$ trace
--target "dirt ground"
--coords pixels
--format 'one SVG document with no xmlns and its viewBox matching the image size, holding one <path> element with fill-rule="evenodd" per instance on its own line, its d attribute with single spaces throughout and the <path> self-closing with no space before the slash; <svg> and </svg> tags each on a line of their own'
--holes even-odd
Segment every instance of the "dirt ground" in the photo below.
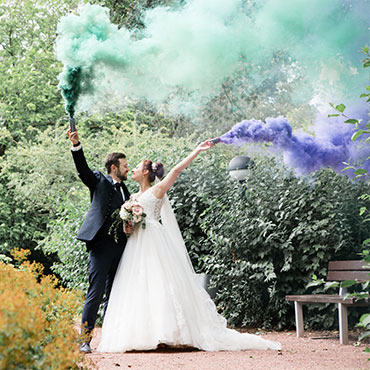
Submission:
<svg viewBox="0 0 370 370">
<path fill-rule="evenodd" d="M 237 351 L 208 352 L 193 350 L 158 349 L 154 351 L 118 353 L 100 353 L 96 352 L 102 329 L 96 328 L 92 344 L 93 353 L 85 356 L 90 369 L 111 370 L 123 369 L 142 370 L 154 370 L 158 369 L 175 370 L 236 370 L 247 369 L 280 370 L 292 369 L 307 370 L 370 370 L 370 364 L 367 360 L 370 354 L 364 352 L 366 344 L 356 345 L 357 336 L 352 332 L 349 345 L 339 345 L 338 332 L 305 332 L 305 338 L 296 338 L 295 331 L 275 332 L 259 332 L 264 338 L 281 342 L 283 347 L 282 351 L 259 351 L 255 350 Z"/>
</svg>

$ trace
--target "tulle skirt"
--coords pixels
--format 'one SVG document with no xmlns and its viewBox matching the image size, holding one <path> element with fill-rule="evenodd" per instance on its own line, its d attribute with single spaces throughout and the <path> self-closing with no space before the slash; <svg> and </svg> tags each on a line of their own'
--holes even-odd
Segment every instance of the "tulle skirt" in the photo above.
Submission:
<svg viewBox="0 0 370 370">
<path fill-rule="evenodd" d="M 173 248 L 173 241 L 159 222 L 148 220 L 146 229 L 137 229 L 130 237 L 119 265 L 113 285 L 102 329 L 102 338 L 98 350 L 102 352 L 123 352 L 131 350 L 146 350 L 155 349 L 161 343 L 171 346 L 189 346 L 208 351 L 255 349 L 281 349 L 280 343 L 265 340 L 259 336 L 245 333 L 241 333 L 226 327 L 226 319 L 217 313 L 215 305 L 207 293 L 200 285 L 187 261 L 177 248 Z"/>
</svg>

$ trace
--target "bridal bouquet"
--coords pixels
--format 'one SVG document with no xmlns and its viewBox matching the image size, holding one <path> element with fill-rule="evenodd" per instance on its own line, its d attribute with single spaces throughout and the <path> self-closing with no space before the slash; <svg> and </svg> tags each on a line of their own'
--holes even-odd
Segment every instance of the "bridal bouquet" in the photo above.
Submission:
<svg viewBox="0 0 370 370">
<path fill-rule="evenodd" d="M 125 222 L 127 223 L 131 223 L 133 226 L 137 224 L 141 224 L 142 228 L 145 229 L 146 223 L 145 224 L 145 219 L 146 215 L 142 206 L 135 200 L 131 197 L 130 198 L 130 199 L 124 203 L 121 207 L 119 214 L 120 218 Z"/>
<path fill-rule="evenodd" d="M 146 225 L 145 219 L 146 215 L 142 206 L 132 197 L 123 204 L 120 209 L 113 211 L 112 218 L 115 218 L 109 231 L 109 234 L 113 235 L 117 243 L 118 237 L 118 230 L 123 228 L 125 223 L 130 224 L 134 227 L 135 225 L 140 224 L 143 229 L 145 229 Z"/>
</svg>

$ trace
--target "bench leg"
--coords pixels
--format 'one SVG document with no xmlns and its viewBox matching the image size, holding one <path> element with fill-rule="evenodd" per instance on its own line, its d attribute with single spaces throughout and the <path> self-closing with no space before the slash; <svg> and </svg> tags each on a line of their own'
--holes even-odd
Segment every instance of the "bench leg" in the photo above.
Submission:
<svg viewBox="0 0 370 370">
<path fill-rule="evenodd" d="M 348 338 L 348 310 L 347 306 L 340 303 L 338 305 L 339 324 L 339 328 L 340 344 L 346 345 L 349 343 Z"/>
<path fill-rule="evenodd" d="M 295 309 L 295 315 L 296 327 L 296 331 L 297 337 L 303 337 L 304 331 L 303 318 L 303 314 L 302 303 L 294 301 Z"/>
</svg>

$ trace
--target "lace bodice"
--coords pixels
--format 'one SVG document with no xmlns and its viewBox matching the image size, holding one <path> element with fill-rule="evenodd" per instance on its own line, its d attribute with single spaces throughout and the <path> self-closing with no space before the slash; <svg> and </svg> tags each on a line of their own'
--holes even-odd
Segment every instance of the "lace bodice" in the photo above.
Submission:
<svg viewBox="0 0 370 370">
<path fill-rule="evenodd" d="M 136 194 L 135 197 L 139 203 L 144 209 L 144 211 L 146 214 L 147 221 L 152 220 L 159 221 L 160 219 L 160 214 L 164 199 L 163 198 L 159 199 L 154 196 L 152 192 L 152 188 L 147 189 L 139 198 Z"/>
</svg>

